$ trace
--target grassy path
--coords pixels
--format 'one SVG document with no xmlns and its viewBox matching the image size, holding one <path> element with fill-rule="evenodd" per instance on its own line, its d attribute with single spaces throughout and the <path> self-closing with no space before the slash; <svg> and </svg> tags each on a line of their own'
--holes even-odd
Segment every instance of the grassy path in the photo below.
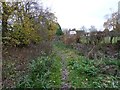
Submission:
<svg viewBox="0 0 120 90">
<path fill-rule="evenodd" d="M 61 88 L 65 89 L 65 90 L 72 87 L 72 86 L 69 79 L 69 75 L 70 71 L 68 67 L 68 64 L 71 58 L 77 58 L 77 57 L 76 53 L 72 50 L 67 48 L 63 45 L 60 44 L 62 43 L 58 43 L 58 44 L 54 46 L 54 50 L 58 53 L 56 54 L 61 57 L 62 70 L 61 71 L 61 80 L 62 78 Z"/>
<path fill-rule="evenodd" d="M 62 69 L 61 72 L 61 79 L 62 83 L 61 84 L 61 88 L 65 89 L 70 88 L 70 83 L 68 83 L 68 75 L 69 73 L 67 67 L 66 56 L 60 52 L 58 52 L 57 55 L 59 55 L 61 58 Z"/>
<path fill-rule="evenodd" d="M 61 88 L 65 88 L 65 90 L 68 88 L 105 88 L 109 87 L 116 88 L 120 86 L 119 77 L 115 76 L 115 78 L 113 75 L 109 74 L 102 74 L 100 70 L 101 68 L 100 69 L 99 65 L 103 65 L 103 64 L 107 65 L 104 59 L 98 60 L 90 60 L 86 58 L 83 56 L 79 55 L 77 51 L 73 49 L 66 47 L 64 44 L 57 42 L 54 47 L 55 52 L 57 52 L 57 55 L 61 57 L 61 62 L 62 66 L 61 75 L 62 75 L 61 79 L 62 79 L 61 81 L 62 85 L 61 83 Z M 108 63 L 110 63 L 109 61 Z"/>
<path fill-rule="evenodd" d="M 114 65 L 118 66 L 120 65 L 115 63 L 117 63 L 114 59 L 114 63 L 113 61 L 109 61 L 105 62 L 105 60 L 90 60 L 86 58 L 83 56 L 79 55 L 77 51 L 73 49 L 66 47 L 63 43 L 59 42 L 57 42 L 53 44 L 53 51 L 50 56 L 45 56 L 39 57 L 35 60 L 32 60 L 30 64 L 30 72 L 24 78 L 20 78 L 20 83 L 18 83 L 17 87 L 27 87 L 34 88 L 32 87 L 39 88 L 60 88 L 63 90 L 67 90 L 70 88 L 109 88 L 107 87 L 114 88 L 120 88 L 120 77 L 118 76 L 114 76 L 111 74 L 102 74 L 99 65 Z"/>
</svg>

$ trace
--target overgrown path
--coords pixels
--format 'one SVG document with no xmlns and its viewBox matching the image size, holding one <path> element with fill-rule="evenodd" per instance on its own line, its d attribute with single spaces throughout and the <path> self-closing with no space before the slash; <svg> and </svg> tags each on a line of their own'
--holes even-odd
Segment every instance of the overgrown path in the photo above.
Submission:
<svg viewBox="0 0 120 90">
<path fill-rule="evenodd" d="M 106 69 L 106 73 L 101 72 L 106 66 L 109 67 L 112 65 L 116 68 L 113 69 L 113 72 L 115 69 L 118 70 L 119 64 L 117 64 L 118 62 L 118 60 L 112 60 L 112 59 L 108 61 L 108 59 L 101 59 L 101 61 L 97 60 L 91 60 L 83 56 L 81 56 L 79 52 L 64 45 L 63 43 L 57 42 L 54 46 L 54 50 L 59 57 L 61 58 L 60 61 L 62 65 L 61 70 L 61 87 L 63 90 L 67 90 L 69 88 L 98 88 L 111 87 L 118 88 L 120 85 L 120 83 L 119 76 L 113 76 L 113 73 L 112 73 Z M 99 66 L 104 64 L 103 68 L 100 68 Z M 110 70 L 112 70 L 111 68 Z"/>
<path fill-rule="evenodd" d="M 70 72 L 68 68 L 68 63 L 71 58 L 76 58 L 77 57 L 75 52 L 67 48 L 64 47 L 66 46 L 61 45 L 60 47 L 60 43 L 58 46 L 58 44 L 54 46 L 55 48 L 54 49 L 59 57 L 61 57 L 61 62 L 62 66 L 61 71 L 61 79 L 62 83 L 61 84 L 61 88 L 66 90 L 67 89 L 72 87 L 72 86 L 69 80 L 69 74 Z M 62 48 L 62 46 L 63 46 L 63 47 Z"/>
<path fill-rule="evenodd" d="M 16 86 L 18 89 L 18 87 L 23 88 L 27 87 L 46 88 L 60 88 L 63 90 L 67 90 L 70 88 L 76 89 L 77 88 L 109 88 L 107 87 L 114 88 L 120 88 L 120 78 L 118 75 L 114 76 L 111 74 L 114 74 L 110 71 L 108 71 L 108 67 L 113 66 L 114 64 L 115 69 L 113 70 L 119 70 L 119 64 L 118 60 L 114 61 L 110 60 L 106 59 L 96 60 L 90 60 L 83 56 L 81 56 L 79 52 L 73 49 L 72 49 L 68 46 L 67 46 L 60 42 L 54 42 L 53 45 L 53 50 L 50 56 L 45 56 L 39 57 L 35 60 L 33 60 L 30 64 L 30 69 L 29 67 L 30 72 L 23 78 L 22 76 L 20 79 L 20 80 Z M 106 73 L 100 72 L 102 71 L 106 71 L 102 69 L 106 67 L 107 66 Z M 101 66 L 102 64 L 103 68 L 99 66 Z M 105 61 L 107 60 L 107 62 Z"/>
<path fill-rule="evenodd" d="M 69 72 L 67 68 L 67 65 L 66 56 L 59 51 L 59 52 L 56 53 L 61 57 L 62 70 L 61 68 L 61 77 L 62 75 L 61 80 L 62 78 L 61 82 L 62 80 L 61 87 L 61 88 L 65 89 L 70 88 L 70 83 L 68 83 L 68 76 Z"/>
</svg>

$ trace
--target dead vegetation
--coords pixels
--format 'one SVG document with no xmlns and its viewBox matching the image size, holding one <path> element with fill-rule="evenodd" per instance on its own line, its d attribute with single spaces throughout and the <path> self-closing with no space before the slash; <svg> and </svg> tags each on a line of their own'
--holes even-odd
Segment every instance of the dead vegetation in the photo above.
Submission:
<svg viewBox="0 0 120 90">
<path fill-rule="evenodd" d="M 52 49 L 52 47 L 50 43 L 51 42 L 43 42 L 39 44 L 32 44 L 27 47 L 21 47 L 23 48 L 17 47 L 7 47 L 9 48 L 3 47 L 2 55 L 3 63 L 2 68 L 3 66 L 2 70 L 3 68 L 2 72 L 3 70 L 2 76 L 3 86 L 6 87 L 14 87 L 16 80 L 20 77 L 24 75 L 28 72 L 28 63 L 32 60 L 30 59 L 34 59 L 38 57 L 39 56 L 46 54 L 50 54 Z"/>
<path fill-rule="evenodd" d="M 64 35 L 62 36 L 63 38 L 61 39 L 64 43 L 65 44 L 69 46 L 71 46 L 75 49 L 78 50 L 81 55 L 83 55 L 88 58 L 93 59 L 98 59 L 106 57 L 114 58 L 118 58 L 120 57 L 119 53 L 120 49 L 119 50 L 120 46 L 120 42 L 119 39 L 117 39 L 117 42 L 113 42 L 113 38 L 111 42 L 111 36 L 110 36 L 111 34 L 115 41 L 116 36 L 118 38 L 119 38 L 119 32 L 117 35 L 115 31 L 111 31 L 107 33 L 106 33 L 103 31 L 95 31 L 88 33 L 81 31 L 76 31 L 76 34 L 70 34 L 69 31 Z"/>
</svg>

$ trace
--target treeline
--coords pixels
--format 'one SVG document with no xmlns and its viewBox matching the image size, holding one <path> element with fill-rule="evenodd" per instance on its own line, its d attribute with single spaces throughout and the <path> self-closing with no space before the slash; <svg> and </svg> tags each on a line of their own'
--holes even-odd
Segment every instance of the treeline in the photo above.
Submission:
<svg viewBox="0 0 120 90">
<path fill-rule="evenodd" d="M 55 17 L 54 13 L 50 12 L 49 8 L 43 9 L 43 6 L 41 5 L 37 2 L 24 1 L 22 2 L 1 2 L 1 7 L 2 19 L 1 17 L 2 25 L 2 38 L 3 44 L 4 46 L 21 47 L 30 45 L 31 43 L 34 44 L 45 41 L 51 41 L 54 36 L 56 32 L 56 30 L 60 28 L 60 26 L 57 22 L 57 18 Z"/>
<path fill-rule="evenodd" d="M 53 41 L 55 34 L 59 35 L 59 31 L 61 30 L 60 26 L 57 21 L 57 19 L 54 14 L 54 13 L 51 12 L 49 8 L 44 8 L 42 4 L 41 4 L 36 1 L 24 1 L 24 0 L 21 2 L 0 2 L 0 11 L 1 15 L 0 18 L 0 22 L 2 29 L 2 61 L 2 79 L 3 87 L 15 87 L 16 82 L 17 82 L 20 77 L 25 75 L 29 70 L 28 69 L 28 64 L 34 59 L 41 56 L 45 55 L 46 57 L 51 54 L 52 50 L 52 39 Z"/>
</svg>

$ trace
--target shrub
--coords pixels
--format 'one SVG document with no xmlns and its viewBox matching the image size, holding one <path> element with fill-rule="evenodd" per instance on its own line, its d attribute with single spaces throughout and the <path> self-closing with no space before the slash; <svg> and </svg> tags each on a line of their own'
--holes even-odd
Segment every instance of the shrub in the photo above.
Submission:
<svg viewBox="0 0 120 90">
<path fill-rule="evenodd" d="M 63 35 L 64 34 L 59 24 L 58 23 L 58 28 L 56 32 L 56 35 L 59 36 Z"/>
</svg>

